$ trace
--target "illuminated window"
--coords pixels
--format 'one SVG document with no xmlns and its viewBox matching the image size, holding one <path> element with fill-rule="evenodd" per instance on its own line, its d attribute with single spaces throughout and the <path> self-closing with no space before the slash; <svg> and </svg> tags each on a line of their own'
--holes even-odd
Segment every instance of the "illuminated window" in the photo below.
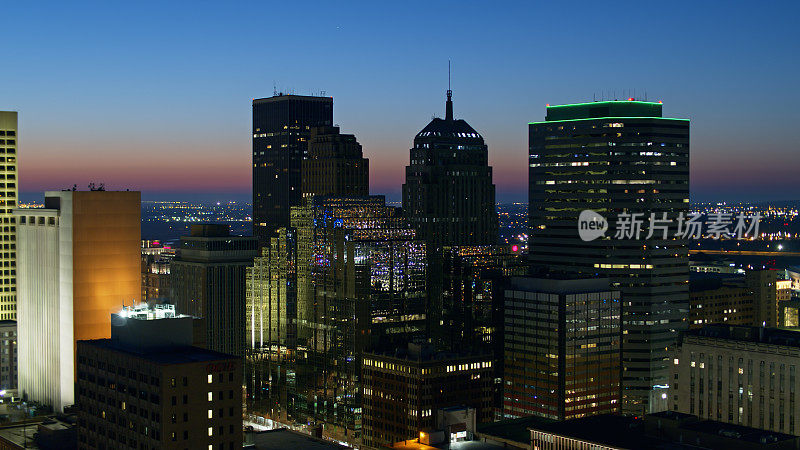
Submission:
<svg viewBox="0 0 800 450">
<path fill-rule="evenodd" d="M 208 427 L 208 436 L 212 436 L 213 434 L 213 427 Z"/>
<path fill-rule="evenodd" d="M 213 374 L 208 374 L 207 379 L 207 381 L 209 384 L 213 382 Z"/>
<path fill-rule="evenodd" d="M 211 419 L 213 418 L 213 413 L 212 409 L 209 409 L 208 412 L 208 418 Z"/>
<path fill-rule="evenodd" d="M 212 392 L 208 392 L 208 401 L 212 401 L 213 399 L 213 394 Z"/>
</svg>

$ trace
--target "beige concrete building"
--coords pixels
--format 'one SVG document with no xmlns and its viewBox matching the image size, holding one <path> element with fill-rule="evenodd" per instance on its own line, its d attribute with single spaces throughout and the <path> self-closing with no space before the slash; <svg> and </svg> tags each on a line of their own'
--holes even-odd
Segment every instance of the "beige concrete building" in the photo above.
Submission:
<svg viewBox="0 0 800 450">
<path fill-rule="evenodd" d="M 673 356 L 670 389 L 670 410 L 695 415 L 700 418 L 795 435 L 800 434 L 800 399 L 798 395 L 797 369 L 800 365 L 800 332 L 780 329 L 743 326 L 710 325 L 686 332 L 679 343 Z"/>
<path fill-rule="evenodd" d="M 19 291 L 19 391 L 22 396 L 51 406 L 58 411 L 74 403 L 75 349 L 77 340 L 109 338 L 110 332 L 110 314 L 138 299 L 141 293 L 140 254 L 140 235 L 141 217 L 139 192 L 113 192 L 95 190 L 91 191 L 59 191 L 45 192 L 45 208 L 13 210 L 17 221 Z"/>
<path fill-rule="evenodd" d="M 0 222 L 0 266 L 0 320 L 16 320 L 16 252 L 15 245 L 16 241 L 15 222 L 12 211 L 17 205 L 17 195 L 18 191 L 17 170 L 18 127 L 17 112 L 13 111 L 0 111 Z"/>
</svg>

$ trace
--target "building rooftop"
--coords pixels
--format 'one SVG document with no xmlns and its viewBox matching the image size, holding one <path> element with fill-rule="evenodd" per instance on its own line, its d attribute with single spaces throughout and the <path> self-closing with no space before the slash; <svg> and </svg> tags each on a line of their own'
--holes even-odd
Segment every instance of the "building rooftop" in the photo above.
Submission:
<svg viewBox="0 0 800 450">
<path fill-rule="evenodd" d="M 662 102 L 656 102 L 638 101 L 633 99 L 628 100 L 598 101 L 583 103 L 556 105 L 547 105 L 546 117 L 544 122 L 531 122 L 531 124 L 539 124 L 561 121 L 586 120 L 611 118 L 622 119 L 658 119 L 688 121 L 688 119 L 679 119 L 663 118 L 662 113 Z"/>
<path fill-rule="evenodd" d="M 452 93 L 449 89 L 447 92 L 446 111 L 446 115 L 444 119 L 438 118 L 433 118 L 430 123 L 417 134 L 415 139 L 432 140 L 441 140 L 443 139 L 464 141 L 475 144 L 483 144 L 483 137 L 475 130 L 463 119 L 453 119 L 453 112 Z"/>
<path fill-rule="evenodd" d="M 635 417 L 610 414 L 592 416 L 560 422 L 536 417 L 529 417 L 479 425 L 477 432 L 478 436 L 530 446 L 531 442 L 530 429 L 604 445 L 635 450 L 642 449 L 672 449 L 711 448 L 706 444 L 724 442 L 732 444 L 737 441 L 749 443 L 746 448 L 798 439 L 794 436 L 714 421 L 699 420 L 696 416 L 670 411 L 643 416 Z M 656 436 L 661 428 L 660 419 L 665 419 L 672 422 L 676 430 L 690 433 L 677 435 L 666 433 Z M 701 443 L 705 442 L 697 446 L 681 443 L 688 442 Z"/>
<path fill-rule="evenodd" d="M 291 94 L 277 93 L 270 97 L 261 98 L 253 99 L 253 104 L 260 103 L 265 103 L 285 100 L 294 99 L 298 99 L 315 101 L 325 101 L 332 102 L 333 97 L 327 96 L 321 96 L 301 95 Z"/>
<path fill-rule="evenodd" d="M 504 420 L 496 422 L 479 424 L 477 426 L 476 433 L 480 436 L 489 436 L 506 441 L 522 444 L 526 446 L 530 444 L 531 437 L 529 429 L 533 427 L 547 425 L 556 421 L 533 416 L 520 418 Z"/>
<path fill-rule="evenodd" d="M 390 448 L 402 450 L 436 450 L 440 449 L 457 450 L 500 450 L 506 448 L 502 446 L 480 441 L 445 442 L 431 446 L 417 442 L 417 440 L 411 440 L 407 441 L 401 441 L 395 444 Z"/>
<path fill-rule="evenodd" d="M 699 292 L 718 289 L 724 287 L 745 287 L 745 278 L 743 274 L 735 273 L 701 272 L 690 272 L 690 292 Z"/>
<path fill-rule="evenodd" d="M 109 339 L 92 340 L 78 341 L 84 344 L 104 349 L 120 352 L 158 364 L 177 364 L 218 361 L 234 359 L 237 357 L 227 354 L 192 346 L 178 347 L 173 347 L 148 351 L 137 351 L 126 346 L 122 346 Z"/>
<path fill-rule="evenodd" d="M 800 332 L 788 329 L 735 325 L 709 324 L 700 328 L 684 332 L 683 337 L 693 336 L 735 341 L 768 344 L 800 348 Z"/>
<path fill-rule="evenodd" d="M 349 448 L 333 442 L 320 439 L 283 428 L 273 430 L 250 432 L 245 433 L 244 444 L 243 448 L 247 449 L 264 450 L 281 450 L 292 449 L 325 450 L 344 449 Z"/>
<path fill-rule="evenodd" d="M 546 121 L 552 121 L 596 118 L 611 117 L 662 117 L 662 103 L 637 101 L 631 99 L 626 101 L 605 101 L 547 106 L 547 110 Z"/>
<path fill-rule="evenodd" d="M 665 411 L 658 413 L 651 414 L 647 417 L 658 418 L 662 418 L 682 422 L 679 428 L 707 434 L 721 436 L 732 439 L 762 444 L 773 443 L 795 439 L 798 438 L 796 436 L 733 424 L 719 422 L 706 420 L 700 420 L 695 416 L 674 411 Z"/>
</svg>

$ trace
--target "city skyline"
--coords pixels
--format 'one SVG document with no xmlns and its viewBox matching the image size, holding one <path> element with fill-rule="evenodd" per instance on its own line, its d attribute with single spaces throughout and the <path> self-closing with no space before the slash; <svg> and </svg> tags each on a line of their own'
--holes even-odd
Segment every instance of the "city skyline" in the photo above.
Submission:
<svg viewBox="0 0 800 450">
<path fill-rule="evenodd" d="M 571 9 L 569 17 L 554 4 L 535 9 L 515 3 L 489 11 L 479 5 L 426 4 L 424 9 L 359 3 L 342 7 L 319 5 L 301 21 L 276 21 L 268 27 L 253 26 L 259 17 L 291 17 L 299 12 L 285 6 L 230 5 L 223 10 L 207 5 L 50 6 L 10 5 L 8 11 L 11 20 L 0 33 L 16 43 L 6 54 L 15 62 L 0 75 L 4 109 L 20 111 L 22 195 L 97 181 L 115 187 L 143 190 L 143 199 L 186 198 L 193 196 L 247 198 L 250 191 L 250 104 L 253 98 L 268 97 L 275 90 L 303 94 L 325 91 L 336 103 L 335 123 L 358 137 L 371 160 L 372 192 L 397 201 L 413 137 L 434 115 L 443 116 L 442 101 L 447 85 L 447 60 L 452 60 L 452 87 L 459 115 L 481 130 L 489 147 L 489 163 L 494 167 L 498 201 L 525 201 L 528 122 L 543 120 L 546 105 L 626 97 L 646 91 L 649 100 L 663 100 L 666 115 L 693 120 L 692 200 L 789 200 L 800 184 L 794 177 L 799 163 L 788 158 L 798 143 L 791 126 L 799 114 L 791 108 L 799 97 L 790 80 L 799 62 L 786 57 L 798 49 L 787 22 L 798 5 L 785 4 L 785 15 L 737 6 L 717 10 L 712 6 L 679 2 L 655 16 L 645 5 L 619 6 L 615 19 L 598 22 L 598 17 L 609 17 L 607 6 L 586 3 Z M 722 32 L 701 19 L 713 13 L 717 24 L 735 32 Z M 408 24 L 426 32 L 403 32 Z"/>
</svg>

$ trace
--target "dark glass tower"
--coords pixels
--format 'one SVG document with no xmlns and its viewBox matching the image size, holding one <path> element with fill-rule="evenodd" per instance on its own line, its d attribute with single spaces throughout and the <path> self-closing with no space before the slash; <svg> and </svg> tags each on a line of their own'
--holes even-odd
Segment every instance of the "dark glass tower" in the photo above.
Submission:
<svg viewBox="0 0 800 450">
<path fill-rule="evenodd" d="M 465 120 L 453 118 L 452 92 L 448 89 L 445 119 L 435 118 L 414 138 L 414 146 L 410 151 L 410 165 L 406 167 L 406 181 L 403 187 L 403 212 L 415 225 L 429 244 L 429 251 L 442 246 L 497 244 L 498 224 L 495 203 L 495 187 L 492 182 L 492 169 L 488 164 L 488 149 L 482 137 Z"/>
<path fill-rule="evenodd" d="M 289 207 L 301 205 L 301 179 L 302 161 L 307 155 L 307 145 L 311 128 L 319 126 L 331 126 L 333 121 L 333 97 L 324 97 L 289 95 L 280 94 L 271 98 L 253 99 L 253 231 L 263 246 L 269 237 L 275 235 L 276 229 L 289 225 Z"/>
<path fill-rule="evenodd" d="M 689 208 L 689 120 L 662 117 L 662 104 L 634 101 L 607 101 L 547 107 L 546 121 L 529 124 L 529 204 L 530 223 L 529 254 L 534 267 L 559 273 L 609 277 L 613 288 L 622 294 L 623 409 L 632 413 L 652 412 L 666 392 L 670 364 L 668 348 L 675 343 L 678 332 L 687 326 L 689 296 L 688 287 L 688 253 L 684 240 L 675 239 L 676 217 Z M 608 219 L 609 230 L 604 237 L 584 242 L 578 234 L 578 215 L 588 208 Z M 641 239 L 616 239 L 614 228 L 620 213 L 639 214 L 644 223 Z M 657 229 L 652 239 L 646 239 L 651 212 L 658 218 L 672 219 L 666 239 Z"/>
</svg>

